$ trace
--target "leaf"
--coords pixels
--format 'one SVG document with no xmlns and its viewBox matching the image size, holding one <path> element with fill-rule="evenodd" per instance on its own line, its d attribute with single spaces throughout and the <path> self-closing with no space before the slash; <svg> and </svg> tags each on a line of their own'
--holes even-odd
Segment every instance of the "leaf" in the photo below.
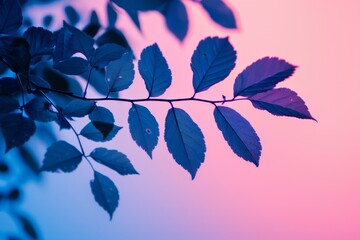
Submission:
<svg viewBox="0 0 360 240">
<path fill-rule="evenodd" d="M 118 205 L 119 199 L 119 193 L 116 186 L 115 185 L 111 180 L 111 179 L 104 175 L 96 171 L 94 171 L 94 178 L 90 183 L 91 189 L 94 196 L 95 200 L 109 215 L 111 220 L 114 212 L 116 209 Z"/>
<path fill-rule="evenodd" d="M 100 121 L 92 121 L 92 123 L 97 129 L 98 130 L 102 133 L 103 137 L 102 138 L 103 141 L 106 139 L 113 129 L 114 128 L 114 124 L 113 123 L 109 123 Z"/>
<path fill-rule="evenodd" d="M 83 117 L 87 115 L 93 110 L 95 106 L 95 102 L 90 100 L 84 100 L 76 99 L 72 101 L 64 108 L 63 113 L 64 115 L 72 117 Z"/>
<path fill-rule="evenodd" d="M 156 43 L 150 46 L 149 46 L 142 51 L 140 59 L 138 65 L 139 71 L 141 75 L 145 82 L 146 88 L 149 93 L 149 97 L 156 97 L 162 95 L 171 84 L 172 78 L 171 70 L 169 68 L 167 62 L 157 44 Z"/>
<path fill-rule="evenodd" d="M 104 142 L 112 140 L 116 135 L 121 128 L 123 128 L 112 124 L 110 125 L 113 125 L 112 130 L 108 133 L 106 137 L 104 139 L 104 134 L 100 131 L 97 128 L 91 121 L 89 124 L 88 124 L 81 130 L 80 135 L 81 135 L 89 139 L 90 140 L 97 142 Z"/>
<path fill-rule="evenodd" d="M 236 52 L 233 47 L 229 42 L 228 38 L 208 37 L 200 42 L 193 54 L 191 61 L 191 68 L 193 72 L 193 86 L 196 93 L 206 90 L 213 85 L 223 80 L 228 76 L 235 65 L 236 57 Z"/>
<path fill-rule="evenodd" d="M 146 0 L 134 0 L 130 1 L 126 0 L 110 0 L 120 7 L 126 10 L 126 11 L 130 10 L 135 11 L 142 11 L 155 10 L 161 7 L 162 3 L 163 4 L 168 0 L 150 0 L 152 1 Z"/>
<path fill-rule="evenodd" d="M 228 144 L 236 154 L 244 159 L 253 163 L 258 166 L 262 148 L 260 142 L 260 140 L 255 131 L 248 121 L 244 118 L 237 112 L 230 108 L 221 106 L 217 106 L 214 110 L 214 115 L 217 126 L 221 131 L 225 140 L 226 140 Z"/>
<path fill-rule="evenodd" d="M 83 30 L 86 34 L 92 37 L 96 36 L 101 27 L 96 11 L 93 10 L 91 13 L 90 21 L 85 27 Z"/>
<path fill-rule="evenodd" d="M 22 16 L 22 11 L 18 1 L 10 0 L 0 0 L 0 35 L 3 34 L 10 34 L 14 33 L 19 29 L 22 24 L 23 17 Z"/>
<path fill-rule="evenodd" d="M 31 136 L 36 132 L 36 126 L 33 120 L 22 116 L 22 114 L 13 114 L 7 115 L 0 119 L 0 125 L 6 144 L 6 152 L 7 152 L 14 147 L 18 147 L 22 145 L 29 140 Z"/>
<path fill-rule="evenodd" d="M 152 159 L 152 152 L 157 144 L 159 136 L 159 126 L 155 118 L 147 108 L 141 105 L 133 104 L 129 112 L 128 122 L 129 124 L 129 129 L 132 137 L 136 144 L 146 151 L 146 152 Z"/>
<path fill-rule="evenodd" d="M 71 125 L 70 124 L 62 114 L 58 113 L 57 116 L 56 122 L 59 126 L 60 128 L 60 130 L 65 129 L 71 129 Z"/>
<path fill-rule="evenodd" d="M 138 29 L 139 30 L 141 31 L 141 26 L 139 18 L 139 12 L 135 10 L 127 10 L 127 12 L 131 19 Z"/>
<path fill-rule="evenodd" d="M 138 174 L 138 173 L 134 168 L 130 161 L 125 154 L 121 153 L 116 150 L 109 150 L 105 148 L 95 148 L 90 154 L 90 155 L 95 161 L 108 167 L 112 169 L 121 175 L 123 175 Z"/>
<path fill-rule="evenodd" d="M 167 146 L 175 161 L 191 174 L 192 179 L 194 179 L 197 171 L 202 163 L 204 162 L 205 157 L 206 147 L 205 143 L 204 136 L 201 130 L 198 126 L 184 110 L 176 108 L 173 108 L 168 111 L 165 122 L 165 135 L 164 135 Z"/>
<path fill-rule="evenodd" d="M 259 93 L 248 98 L 255 107 L 262 110 L 266 110 L 274 115 L 279 116 L 287 116 L 299 118 L 304 119 L 311 119 L 315 120 L 311 115 L 304 101 L 298 96 L 296 92 L 286 88 L 282 88 L 278 89 L 273 89 L 266 92 Z"/>
<path fill-rule="evenodd" d="M 68 143 L 64 141 L 59 141 L 54 143 L 48 148 L 44 159 L 43 164 L 40 170 L 43 171 L 57 172 L 61 171 L 66 173 L 74 171 L 80 163 L 82 159 L 82 153 L 76 148 Z"/>
<path fill-rule="evenodd" d="M 165 17 L 167 26 L 170 31 L 181 41 L 183 41 L 188 31 L 189 25 L 188 15 L 185 7 L 181 0 L 169 0 L 163 13 Z"/>
<path fill-rule="evenodd" d="M 254 95 L 261 92 L 265 92 L 274 88 L 276 84 L 284 80 L 289 77 L 294 73 L 296 66 L 290 64 L 284 60 L 274 57 L 265 57 L 253 63 L 237 76 L 235 80 L 234 89 L 234 97 L 239 96 L 249 96 Z"/>
<path fill-rule="evenodd" d="M 125 48 L 130 51 L 131 51 L 131 48 L 123 33 L 117 29 L 113 28 L 109 28 L 100 36 L 99 37 L 96 42 L 99 46 L 110 43 L 117 44 Z"/>
<path fill-rule="evenodd" d="M 28 116 L 32 119 L 36 121 L 45 122 L 50 122 L 56 120 L 58 114 L 53 111 L 52 110 L 51 104 L 45 99 L 37 97 L 38 98 L 34 98 L 28 102 L 25 106 L 25 111 Z"/>
<path fill-rule="evenodd" d="M 52 24 L 53 20 L 53 17 L 51 15 L 47 15 L 43 17 L 42 24 L 45 25 L 43 26 L 47 28 L 48 27 Z"/>
<path fill-rule="evenodd" d="M 133 61 L 133 56 L 130 52 L 122 55 L 120 59 L 113 61 L 107 66 L 106 70 L 106 74 L 105 78 L 108 84 L 109 90 L 109 92 L 116 92 L 127 89 L 132 83 L 135 75 L 135 73 Z"/>
<path fill-rule="evenodd" d="M 41 60 L 41 55 L 51 55 L 53 50 L 54 44 L 52 40 L 52 34 L 51 32 L 40 27 L 29 27 L 25 32 L 23 36 L 24 38 L 28 43 L 30 47 L 29 51 L 32 57 L 31 63 L 36 63 Z"/>
<path fill-rule="evenodd" d="M 34 240 L 39 239 L 38 236 L 38 235 L 32 222 L 25 216 L 18 213 L 15 214 L 20 224 L 22 229 L 26 234 L 29 237 Z"/>
<path fill-rule="evenodd" d="M 0 37 L 0 57 L 9 67 L 13 72 L 18 73 L 22 73 L 27 74 L 29 68 L 30 62 L 29 44 L 27 42 L 24 38 L 11 36 Z"/>
<path fill-rule="evenodd" d="M 90 68 L 88 61 L 80 57 L 72 57 L 70 58 L 65 60 L 59 61 L 54 63 L 54 68 L 60 71 L 65 74 L 70 75 L 79 75 L 89 70 Z"/>
<path fill-rule="evenodd" d="M 94 53 L 92 57 L 91 55 L 90 62 L 91 66 L 99 68 L 103 68 L 109 64 L 110 62 L 121 58 L 128 50 L 125 48 L 117 44 L 113 43 L 107 43 L 97 48 Z"/>
<path fill-rule="evenodd" d="M 3 114 L 7 114 L 12 112 L 18 109 L 19 109 L 20 106 L 18 100 L 14 98 L 7 96 L 1 96 L 0 94 L 0 117 Z"/>
<path fill-rule="evenodd" d="M 68 19 L 70 24 L 72 25 L 76 25 L 80 20 L 80 16 L 78 12 L 71 6 L 66 6 L 64 10 L 65 10 L 65 12 L 67 19 Z"/>
<path fill-rule="evenodd" d="M 108 23 L 108 27 L 115 27 L 115 26 L 117 19 L 117 14 L 114 9 L 113 5 L 109 2 L 107 4 L 107 9 Z"/>
<path fill-rule="evenodd" d="M 234 14 L 230 8 L 221 0 L 202 0 L 201 3 L 204 9 L 206 10 L 213 21 L 226 28 L 233 29 L 237 28 L 236 24 L 236 20 Z"/>
<path fill-rule="evenodd" d="M 18 148 L 18 152 L 20 156 L 20 159 L 22 162 L 33 174 L 38 175 L 39 175 L 39 166 L 37 158 L 30 152 L 29 147 L 21 146 Z"/>
<path fill-rule="evenodd" d="M 15 95 L 19 93 L 21 89 L 21 87 L 20 83 L 17 79 L 8 77 L 3 77 L 5 78 L 0 78 L 0 94 L 3 95 Z"/>
<path fill-rule="evenodd" d="M 95 106 L 95 107 L 91 113 L 89 115 L 90 120 L 93 121 L 101 121 L 107 123 L 114 123 L 115 121 L 114 117 L 113 116 L 112 112 L 104 107 L 99 106 Z"/>
</svg>

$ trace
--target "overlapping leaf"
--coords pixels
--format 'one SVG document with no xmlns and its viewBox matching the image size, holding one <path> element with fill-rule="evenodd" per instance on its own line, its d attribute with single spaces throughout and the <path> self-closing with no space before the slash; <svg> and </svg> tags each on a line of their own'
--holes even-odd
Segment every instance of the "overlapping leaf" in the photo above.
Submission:
<svg viewBox="0 0 360 240">
<path fill-rule="evenodd" d="M 102 68 L 108 65 L 110 62 L 121 58 L 123 54 L 129 51 L 125 48 L 117 44 L 111 43 L 107 43 L 97 48 L 94 53 L 92 57 L 91 55 L 90 62 L 91 66 L 99 68 Z"/>
<path fill-rule="evenodd" d="M 96 126 L 95 127 L 94 122 L 90 122 L 81 130 L 80 134 L 90 140 L 97 142 L 104 142 L 112 140 L 116 135 L 118 132 L 122 127 L 117 126 L 117 125 L 107 123 L 103 123 L 102 122 L 103 126 L 101 126 L 101 122 L 98 122 L 98 126 Z M 111 129 L 105 138 L 104 137 L 104 133 L 97 128 L 101 128 L 103 127 L 111 127 Z M 104 129 L 104 131 L 106 130 L 108 129 Z"/>
<path fill-rule="evenodd" d="M 0 0 L 0 35 L 3 34 L 10 34 L 16 32 L 22 24 L 23 17 L 22 16 L 22 11 L 18 1 L 12 0 Z"/>
<path fill-rule="evenodd" d="M 65 74 L 70 75 L 79 75 L 85 72 L 90 70 L 90 66 L 87 60 L 84 59 L 80 57 L 72 57 L 70 58 L 65 60 L 59 61 L 54 64 L 54 68 L 60 71 Z"/>
<path fill-rule="evenodd" d="M 177 108 L 171 108 L 168 112 L 165 122 L 165 135 L 164 135 L 167 146 L 170 152 L 174 158 L 177 163 L 190 173 L 193 180 L 200 166 L 204 161 L 205 157 L 206 147 L 205 143 L 204 136 L 201 130 L 198 126 L 184 110 Z"/>
<path fill-rule="evenodd" d="M 206 90 L 213 85 L 223 80 L 228 76 L 235 65 L 236 56 L 236 52 L 233 47 L 229 42 L 228 38 L 208 37 L 200 42 L 193 54 L 191 61 L 191 68 L 193 72 L 193 86 L 195 93 L 201 92 Z"/>
<path fill-rule="evenodd" d="M 40 27 L 29 27 L 25 32 L 23 36 L 29 44 L 30 48 L 30 53 L 32 57 L 32 63 L 36 63 L 37 62 L 41 59 L 41 55 L 45 55 L 45 54 L 49 55 L 52 54 L 52 49 L 54 45 L 52 39 L 52 32 L 51 32 Z"/>
<path fill-rule="evenodd" d="M 290 64 L 284 60 L 274 57 L 265 57 L 255 62 L 249 66 L 242 72 L 239 74 L 235 80 L 234 89 L 234 97 L 239 96 L 250 96 L 258 93 L 267 91 L 274 88 L 276 84 L 284 80 L 289 77 L 294 73 L 296 66 Z"/>
<path fill-rule="evenodd" d="M 38 98 L 34 98 L 28 102 L 25 106 L 25 111 L 28 116 L 32 119 L 36 121 L 47 122 L 53 121 L 57 119 L 57 113 L 56 113 L 51 109 L 51 105 L 46 99 L 40 98 L 36 97 Z"/>
<path fill-rule="evenodd" d="M 244 159 L 253 163 L 258 167 L 261 153 L 261 148 L 260 140 L 255 131 L 248 121 L 244 118 L 237 112 L 230 108 L 221 106 L 217 106 L 214 110 L 214 116 L 218 127 L 221 131 L 225 139 L 229 145 L 236 154 Z"/>
</svg>

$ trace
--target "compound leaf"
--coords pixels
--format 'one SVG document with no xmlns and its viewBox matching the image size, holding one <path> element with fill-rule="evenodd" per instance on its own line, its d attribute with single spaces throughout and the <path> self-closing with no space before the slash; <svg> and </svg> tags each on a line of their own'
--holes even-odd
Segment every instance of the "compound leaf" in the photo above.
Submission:
<svg viewBox="0 0 360 240">
<path fill-rule="evenodd" d="M 231 44 L 227 38 L 209 37 L 199 42 L 197 47 L 192 56 L 191 61 L 191 68 L 193 72 L 193 86 L 195 93 L 197 93 L 206 90 L 213 85 L 223 80 L 228 76 L 235 65 L 236 56 L 236 52 Z"/>
<path fill-rule="evenodd" d="M 206 147 L 204 136 L 201 130 L 198 126 L 184 110 L 177 108 L 171 108 L 168 112 L 165 122 L 165 135 L 164 135 L 167 146 L 170 152 L 174 158 L 177 163 L 190 173 L 193 180 L 196 175 L 196 173 L 200 166 L 204 161 L 205 157 Z"/>
<path fill-rule="evenodd" d="M 225 139 L 229 145 L 236 154 L 244 159 L 253 163 L 258 167 L 261 153 L 261 148 L 260 140 L 255 131 L 248 121 L 244 118 L 237 112 L 230 108 L 221 106 L 217 106 L 214 110 L 214 115 L 217 126 L 221 131 Z"/>
<path fill-rule="evenodd" d="M 82 159 L 82 153 L 76 148 L 68 143 L 64 141 L 59 141 L 54 143 L 47 149 L 41 170 L 41 171 L 60 172 L 58 171 L 67 172 L 71 172 L 75 170 L 80 163 Z"/>
</svg>

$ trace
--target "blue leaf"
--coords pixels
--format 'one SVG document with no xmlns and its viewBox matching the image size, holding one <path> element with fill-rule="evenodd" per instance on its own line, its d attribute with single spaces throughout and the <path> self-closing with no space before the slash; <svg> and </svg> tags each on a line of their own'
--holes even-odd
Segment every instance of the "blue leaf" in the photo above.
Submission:
<svg viewBox="0 0 360 240">
<path fill-rule="evenodd" d="M 233 29 L 237 28 L 236 24 L 236 20 L 234 14 L 230 8 L 221 0 L 202 0 L 201 3 L 203 7 L 208 13 L 209 15 L 212 19 L 214 21 L 220 25 L 226 28 Z"/>
<path fill-rule="evenodd" d="M 141 31 L 141 26 L 139 18 L 139 12 L 135 10 L 127 10 L 128 15 L 129 15 L 133 22 L 140 31 Z"/>
<path fill-rule="evenodd" d="M 104 134 L 95 126 L 94 126 L 93 122 L 89 122 L 81 131 L 80 134 L 90 140 L 97 142 L 104 142 L 112 140 L 116 135 L 118 132 L 122 127 L 119 127 L 115 125 L 111 124 L 112 128 L 105 138 L 104 139 Z"/>
<path fill-rule="evenodd" d="M 84 27 L 83 32 L 84 32 L 88 35 L 92 37 L 96 36 L 101 27 L 96 11 L 93 10 L 91 13 L 90 20 L 90 22 Z"/>
<path fill-rule="evenodd" d="M 19 81 L 17 79 L 8 77 L 3 77 L 5 78 L 0 78 L 0 94 L 3 95 L 14 95 L 18 94 L 21 90 L 21 86 Z"/>
<path fill-rule="evenodd" d="M 287 116 L 299 118 L 304 119 L 311 119 L 315 120 L 311 115 L 304 101 L 298 96 L 296 92 L 286 88 L 281 88 L 279 89 L 273 89 L 266 92 L 256 94 L 250 97 L 249 98 L 255 107 L 262 110 L 266 110 L 271 113 L 278 116 Z"/>
<path fill-rule="evenodd" d="M 70 58 L 65 60 L 59 61 L 54 63 L 54 68 L 60 71 L 65 74 L 70 75 L 79 75 L 89 70 L 90 68 L 88 61 L 80 57 L 72 57 Z"/>
<path fill-rule="evenodd" d="M 221 131 L 225 139 L 229 145 L 236 154 L 244 159 L 253 163 L 258 166 L 262 148 L 260 142 L 260 140 L 255 131 L 248 121 L 244 118 L 237 112 L 230 108 L 221 106 L 217 106 L 214 110 L 214 116 L 218 127 Z"/>
<path fill-rule="evenodd" d="M 163 13 L 165 17 L 167 26 L 170 31 L 181 41 L 185 38 L 188 31 L 189 25 L 188 15 L 185 7 L 181 0 L 169 0 Z"/>
<path fill-rule="evenodd" d="M 64 10 L 68 20 L 71 25 L 76 25 L 80 20 L 80 16 L 78 12 L 71 6 L 66 6 Z"/>
<path fill-rule="evenodd" d="M 95 102 L 88 100 L 84 100 L 76 99 L 72 101 L 64 108 L 63 113 L 65 115 L 71 117 L 83 117 L 87 115 L 93 110 L 95 106 Z"/>
<path fill-rule="evenodd" d="M 152 1 L 146 0 L 134 0 L 130 1 L 126 0 L 110 0 L 119 6 L 127 11 L 129 10 L 136 11 L 142 11 L 155 10 L 160 8 L 167 0 L 150 0 Z"/>
<path fill-rule="evenodd" d="M 152 159 L 152 152 L 157 144 L 159 135 L 159 126 L 155 118 L 147 108 L 137 104 L 133 104 L 129 112 L 128 122 L 131 135 L 136 144 L 146 151 L 146 152 Z"/>
<path fill-rule="evenodd" d="M 2 59 L 13 72 L 17 73 L 28 74 L 31 56 L 29 50 L 29 44 L 24 38 L 11 36 L 0 37 L 0 56 Z"/>
<path fill-rule="evenodd" d="M 171 70 L 169 68 L 167 62 L 157 44 L 156 43 L 146 48 L 142 51 L 140 59 L 138 63 L 139 71 L 141 75 L 145 82 L 147 91 L 149 92 L 149 96 L 156 97 L 162 95 L 171 84 L 172 78 Z"/>
<path fill-rule="evenodd" d="M 119 193 L 117 188 L 110 178 L 96 171 L 94 171 L 94 178 L 90 183 L 91 189 L 93 194 L 96 201 L 109 215 L 111 220 L 114 212 L 116 209 L 118 205 L 119 199 Z"/>
<path fill-rule="evenodd" d="M 0 35 L 3 34 L 10 34 L 14 33 L 19 29 L 22 24 L 23 17 L 22 16 L 22 11 L 18 1 L 14 0 L 0 0 Z"/>
<path fill-rule="evenodd" d="M 20 106 L 18 100 L 12 97 L 8 96 L 1 96 L 0 94 L 0 118 L 1 116 L 1 115 L 10 113 L 18 109 L 19 109 Z"/>
<path fill-rule="evenodd" d="M 102 68 L 106 66 L 112 61 L 119 59 L 128 51 L 127 49 L 117 44 L 112 43 L 108 43 L 101 46 L 96 49 L 93 55 L 90 59 L 90 63 L 92 67 Z"/>
<path fill-rule="evenodd" d="M 205 157 L 206 147 L 204 136 L 201 130 L 198 126 L 184 110 L 176 108 L 171 108 L 168 112 L 165 122 L 165 135 L 164 135 L 167 146 L 175 161 L 191 174 L 192 179 L 195 179 L 196 173 L 200 166 L 204 161 Z"/>
<path fill-rule="evenodd" d="M 76 148 L 68 143 L 64 141 L 59 141 L 54 143 L 47 149 L 41 170 L 41 171 L 60 172 L 58 171 L 67 172 L 71 172 L 75 170 L 80 163 L 82 159 L 82 153 Z"/>
<path fill-rule="evenodd" d="M 237 76 L 235 80 L 234 89 L 234 97 L 239 96 L 250 96 L 258 93 L 263 92 L 270 90 L 274 88 L 276 84 L 284 80 L 289 77 L 294 73 L 296 66 L 290 64 L 284 60 L 274 57 L 265 57 L 253 63 Z"/>
<path fill-rule="evenodd" d="M 115 27 L 115 26 L 117 19 L 117 14 L 114 9 L 113 5 L 109 2 L 107 4 L 107 9 L 108 23 L 108 27 Z"/>
<path fill-rule="evenodd" d="M 99 106 L 95 106 L 95 107 L 89 115 L 90 120 L 93 121 L 100 121 L 108 123 L 114 123 L 115 121 L 115 120 L 111 111 L 103 107 Z"/>
<path fill-rule="evenodd" d="M 24 215 L 17 213 L 15 215 L 20 223 L 21 226 L 23 230 L 26 234 L 26 235 L 32 239 L 37 240 L 38 238 L 39 240 L 38 235 L 32 222 Z"/>
<path fill-rule="evenodd" d="M 121 175 L 123 175 L 138 174 L 138 173 L 134 168 L 130 161 L 125 154 L 121 153 L 116 150 L 109 150 L 105 148 L 95 148 L 90 154 L 90 155 L 95 161 L 108 167 L 112 169 Z"/>
<path fill-rule="evenodd" d="M 32 119 L 36 121 L 45 122 L 55 121 L 57 119 L 57 115 L 58 114 L 53 111 L 52 112 L 51 104 L 45 99 L 36 97 L 29 101 L 25 106 L 25 111 L 28 116 Z"/>
<path fill-rule="evenodd" d="M 48 27 L 52 24 L 53 20 L 53 16 L 51 15 L 47 15 L 43 18 L 42 22 L 44 26 L 45 27 L 47 28 Z"/>
<path fill-rule="evenodd" d="M 108 84 L 109 90 L 109 92 L 116 92 L 127 89 L 132 83 L 135 75 L 133 60 L 133 55 L 129 52 L 130 53 L 123 54 L 120 59 L 110 62 L 106 69 L 106 75 L 105 77 Z"/>
<path fill-rule="evenodd" d="M 52 34 L 51 32 L 40 27 L 29 27 L 25 32 L 23 36 L 29 44 L 30 48 L 30 53 L 32 57 L 32 60 L 31 60 L 33 64 L 41 60 L 41 55 L 51 55 L 53 50 L 53 46 L 54 46 L 52 39 Z"/>
<path fill-rule="evenodd" d="M 2 130 L 3 135 L 5 139 L 6 145 L 6 152 L 7 152 L 14 147 L 18 147 L 22 145 L 29 140 L 31 136 L 36 132 L 36 126 L 33 120 L 22 116 L 22 114 L 11 114 L 3 117 L 0 121 L 0 127 Z"/>
<path fill-rule="evenodd" d="M 96 41 L 97 45 L 100 46 L 110 43 L 115 44 L 117 44 L 125 48 L 129 51 L 132 51 L 130 46 L 126 38 L 123 33 L 119 30 L 115 28 L 108 28 L 101 36 L 100 35 Z"/>
<path fill-rule="evenodd" d="M 228 76 L 235 65 L 236 56 L 236 52 L 233 47 L 229 42 L 228 38 L 208 37 L 200 42 L 193 54 L 191 61 L 191 68 L 193 72 L 193 86 L 196 93 L 206 90 L 213 85 L 223 80 Z"/>
</svg>

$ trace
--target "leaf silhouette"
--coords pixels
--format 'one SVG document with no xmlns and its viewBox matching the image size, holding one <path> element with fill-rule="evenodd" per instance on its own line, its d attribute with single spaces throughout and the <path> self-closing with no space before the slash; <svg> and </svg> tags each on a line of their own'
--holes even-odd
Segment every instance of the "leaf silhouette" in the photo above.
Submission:
<svg viewBox="0 0 360 240">
<path fill-rule="evenodd" d="M 80 20 L 80 16 L 78 12 L 71 6 L 67 5 L 69 6 L 66 6 L 64 10 L 65 10 L 65 12 L 66 16 L 69 21 L 70 24 L 72 25 L 76 25 Z"/>
<path fill-rule="evenodd" d="M 18 100 L 12 97 L 6 96 L 1 96 L 0 94 L 0 117 L 4 114 L 10 113 L 18 109 L 19 109 L 20 106 Z"/>
<path fill-rule="evenodd" d="M 105 138 L 104 137 L 105 134 L 98 129 L 93 123 L 94 122 L 90 122 L 81 130 L 80 134 L 90 140 L 97 142 L 104 142 L 112 140 L 116 135 L 118 132 L 122 127 L 117 126 L 113 124 L 111 124 L 112 126 L 112 128 Z"/>
<path fill-rule="evenodd" d="M 106 66 L 112 61 L 119 59 L 128 51 L 127 49 L 117 44 L 112 43 L 108 43 L 101 46 L 96 49 L 93 55 L 90 59 L 90 63 L 92 67 L 102 68 Z"/>
<path fill-rule="evenodd" d="M 29 27 L 25 32 L 23 36 L 28 43 L 30 47 L 30 53 L 32 57 L 31 63 L 36 63 L 41 60 L 41 55 L 48 55 L 52 54 L 53 49 L 52 49 L 54 45 L 52 41 L 52 32 L 51 32 L 40 27 Z"/>
<path fill-rule="evenodd" d="M 44 161 L 43 159 L 43 164 L 40 170 L 43 171 L 57 172 L 61 171 L 66 173 L 74 171 L 80 163 L 82 159 L 82 153 L 76 148 L 68 143 L 64 141 L 59 141 L 54 143 L 46 150 Z"/>
<path fill-rule="evenodd" d="M 150 0 L 152 1 L 146 0 L 134 0 L 130 1 L 126 0 L 110 0 L 120 7 L 125 9 L 126 11 L 130 10 L 137 11 L 145 11 L 158 9 L 163 4 L 169 0 Z"/>
<path fill-rule="evenodd" d="M 244 159 L 253 163 L 258 167 L 261 153 L 261 148 L 260 140 L 255 131 L 248 121 L 244 118 L 237 112 L 230 108 L 221 106 L 217 106 L 214 110 L 214 116 L 218 127 L 221 131 L 225 139 L 229 145 L 236 154 Z"/>
<path fill-rule="evenodd" d="M 228 38 L 208 37 L 200 42 L 193 54 L 191 60 L 191 68 L 193 72 L 193 87 L 196 93 L 206 90 L 213 85 L 223 80 L 228 76 L 235 65 L 236 56 L 236 52 L 233 47 L 229 42 Z"/>
<path fill-rule="evenodd" d="M 90 120 L 93 121 L 100 121 L 108 123 L 114 123 L 115 121 L 114 117 L 111 111 L 104 107 L 99 106 L 95 106 L 95 107 L 89 115 Z"/>
<path fill-rule="evenodd" d="M 106 69 L 106 75 L 105 77 L 108 84 L 109 90 L 109 92 L 116 92 L 121 91 L 126 89 L 132 84 L 135 74 L 134 66 L 133 61 L 133 56 L 130 52 L 123 54 L 120 58 L 120 59 L 110 62 Z"/>
<path fill-rule="evenodd" d="M 185 7 L 181 0 L 169 0 L 167 3 L 164 11 L 162 11 L 163 15 L 165 16 L 166 24 L 169 30 L 181 41 L 185 38 L 188 31 L 189 25 L 188 15 Z"/>
<path fill-rule="evenodd" d="M 54 64 L 54 68 L 60 71 L 65 74 L 70 75 L 79 75 L 89 70 L 90 68 L 88 61 L 80 57 L 72 57 L 70 58 L 65 60 L 59 61 Z"/>
<path fill-rule="evenodd" d="M 96 41 L 96 42 L 98 45 L 99 46 L 110 43 L 117 44 L 125 48 L 129 51 L 131 51 L 131 48 L 126 38 L 123 33 L 119 30 L 115 28 L 108 28 Z"/>
<path fill-rule="evenodd" d="M 36 125 L 35 125 L 34 121 L 19 114 L 10 114 L 5 116 L 0 119 L 0 125 L 6 144 L 6 152 L 7 152 L 14 147 L 18 147 L 22 145 L 29 140 L 31 136 L 35 133 L 36 129 Z"/>
<path fill-rule="evenodd" d="M 117 19 L 117 14 L 114 9 L 112 4 L 109 1 L 107 4 L 107 11 L 108 23 L 108 27 L 115 27 L 115 26 Z"/>
<path fill-rule="evenodd" d="M 294 73 L 296 66 L 290 64 L 284 60 L 274 57 L 265 57 L 253 63 L 237 76 L 235 80 L 234 89 L 234 97 L 239 96 L 250 96 L 258 93 L 263 92 L 270 90 L 274 88 L 276 84 L 284 80 L 289 77 Z"/>
<path fill-rule="evenodd" d="M 0 35 L 3 34 L 10 34 L 14 33 L 19 29 L 22 24 L 23 17 L 22 16 L 22 11 L 18 1 L 10 0 L 0 0 Z"/>
<path fill-rule="evenodd" d="M 282 88 L 278 89 L 273 89 L 266 92 L 256 94 L 250 97 L 249 98 L 254 106 L 255 107 L 262 110 L 266 110 L 274 115 L 281 116 L 287 116 L 299 118 L 304 119 L 311 119 L 315 120 L 311 115 L 304 101 L 298 96 L 296 92 L 286 88 Z"/>
<path fill-rule="evenodd" d="M 95 161 L 108 167 L 112 169 L 121 175 L 123 175 L 138 174 L 138 173 L 134 168 L 130 161 L 125 154 L 121 153 L 116 150 L 109 150 L 105 148 L 95 148 L 90 154 L 90 155 Z"/>
<path fill-rule="evenodd" d="M 208 13 L 209 15 L 212 19 L 214 21 L 220 25 L 226 28 L 233 29 L 237 28 L 236 24 L 236 20 L 234 14 L 230 8 L 221 0 L 202 0 L 201 3 L 203 7 Z"/>
<path fill-rule="evenodd" d="M 71 117 L 83 117 L 90 113 L 94 108 L 95 106 L 95 102 L 86 100 L 84 100 L 76 99 L 72 101 L 64 108 L 63 113 L 65 115 Z"/>
<path fill-rule="evenodd" d="M 44 122 L 48 122 L 56 120 L 58 114 L 51 110 L 51 106 L 48 101 L 42 98 L 37 97 L 28 102 L 25 106 L 25 111 L 28 116 L 32 119 L 36 121 Z"/>
<path fill-rule="evenodd" d="M 169 150 L 172 155 L 177 163 L 190 173 L 193 180 L 196 175 L 196 173 L 200 166 L 204 161 L 205 157 L 206 147 L 205 143 L 204 136 L 201 130 L 198 126 L 184 110 L 177 108 L 171 108 L 168 112 L 165 122 L 165 132 L 164 136 Z"/>
<path fill-rule="evenodd" d="M 34 240 L 39 239 L 38 236 L 37 232 L 33 224 L 26 216 L 19 213 L 16 213 L 15 215 L 19 222 L 21 226 L 21 227 L 28 237 L 29 237 Z"/>
<path fill-rule="evenodd" d="M 4 36 L 0 38 L 0 56 L 2 59 L 13 72 L 27 74 L 29 68 L 31 55 L 30 57 L 29 44 L 24 38 L 11 36 Z"/>
<path fill-rule="evenodd" d="M 141 105 L 133 104 L 129 111 L 129 115 L 128 120 L 130 132 L 132 137 L 136 144 L 146 151 L 146 152 L 152 159 L 152 152 L 157 144 L 159 135 L 159 126 L 155 118 L 147 108 Z"/>
<path fill-rule="evenodd" d="M 118 205 L 119 197 L 119 193 L 115 185 L 111 180 L 111 179 L 104 175 L 96 171 L 94 171 L 94 178 L 90 183 L 91 189 L 93 194 L 96 201 L 109 215 L 111 220 L 114 212 Z"/>
<path fill-rule="evenodd" d="M 90 18 L 90 22 L 87 24 L 83 30 L 86 34 L 92 37 L 96 36 L 101 27 L 96 11 L 92 11 L 91 14 Z"/>
<path fill-rule="evenodd" d="M 167 62 L 157 44 L 156 43 L 150 46 L 149 46 L 142 51 L 140 59 L 138 63 L 139 71 L 141 75 L 145 82 L 146 88 L 148 92 L 150 97 L 156 97 L 162 95 L 171 84 L 172 78 L 171 71 L 168 66 Z"/>
</svg>

